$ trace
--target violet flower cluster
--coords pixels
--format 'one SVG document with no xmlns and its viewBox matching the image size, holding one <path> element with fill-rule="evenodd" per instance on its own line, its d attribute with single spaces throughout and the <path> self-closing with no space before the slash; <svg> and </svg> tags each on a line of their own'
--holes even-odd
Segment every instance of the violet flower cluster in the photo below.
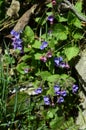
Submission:
<svg viewBox="0 0 86 130">
<path fill-rule="evenodd" d="M 62 57 L 55 57 L 54 60 L 55 65 L 58 67 L 69 69 L 70 68 L 68 64 L 65 62 L 64 62 Z M 40 57 L 40 60 L 44 62 L 47 62 L 47 59 L 52 57 L 52 52 L 50 51 L 49 50 L 46 54 Z M 48 46 L 48 42 L 44 41 L 43 41 L 41 46 L 40 47 L 41 50 L 43 50 Z"/>
<path fill-rule="evenodd" d="M 72 88 L 72 92 L 75 93 L 77 92 L 79 88 L 78 85 L 73 84 Z"/>
<path fill-rule="evenodd" d="M 55 85 L 54 88 L 55 95 L 57 96 L 57 101 L 55 102 L 59 103 L 63 103 L 64 101 L 64 99 L 67 95 L 67 91 L 65 90 L 61 90 L 60 86 L 59 85 Z M 45 106 L 46 105 L 50 105 L 51 103 L 50 97 L 48 96 L 44 96 L 43 98 Z M 36 95 L 37 95 L 41 94 L 43 90 L 42 89 L 40 86 L 39 88 L 38 88 L 34 91 Z M 72 89 L 73 93 L 75 94 L 78 90 L 78 85 L 73 84 Z"/>
<path fill-rule="evenodd" d="M 57 67 L 65 68 L 69 69 L 67 68 L 70 68 L 68 64 L 64 62 L 62 57 L 55 57 L 54 60 L 54 62 Z"/>
<path fill-rule="evenodd" d="M 52 52 L 50 51 L 49 50 L 46 54 L 40 57 L 40 60 L 44 62 L 47 62 L 47 59 L 52 57 Z"/>
<path fill-rule="evenodd" d="M 15 50 L 16 49 L 17 49 L 21 51 L 22 49 L 22 41 L 20 37 L 20 32 L 15 32 L 17 31 L 13 30 L 9 33 L 13 36 L 12 39 L 12 44 Z"/>
<path fill-rule="evenodd" d="M 56 85 L 55 87 L 54 85 L 54 90 L 56 95 L 58 96 L 57 101 L 57 103 L 63 103 L 64 102 L 64 98 L 67 94 L 66 90 L 61 90 L 60 86 Z"/>
</svg>

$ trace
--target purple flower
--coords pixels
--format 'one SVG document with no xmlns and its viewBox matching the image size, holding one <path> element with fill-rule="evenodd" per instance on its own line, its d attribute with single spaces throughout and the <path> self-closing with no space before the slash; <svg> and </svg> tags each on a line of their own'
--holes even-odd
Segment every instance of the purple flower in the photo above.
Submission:
<svg viewBox="0 0 86 130">
<path fill-rule="evenodd" d="M 18 45 L 16 49 L 20 50 L 21 52 L 22 50 L 22 45 L 19 46 Z"/>
<path fill-rule="evenodd" d="M 22 45 L 21 44 L 16 42 L 12 42 L 12 44 L 14 48 L 15 49 L 22 50 Z"/>
<path fill-rule="evenodd" d="M 44 96 L 44 101 L 45 105 L 50 105 L 50 100 L 48 96 Z"/>
<path fill-rule="evenodd" d="M 59 65 L 59 67 L 69 69 L 70 68 L 68 64 L 64 62 L 61 62 Z"/>
<path fill-rule="evenodd" d="M 10 32 L 13 37 L 12 39 L 13 41 L 12 40 L 12 44 L 15 50 L 16 49 L 17 49 L 21 51 L 22 49 L 22 43 L 21 45 L 22 41 L 20 38 L 20 33 L 15 31 L 16 30 L 13 30 Z"/>
<path fill-rule="evenodd" d="M 57 103 L 63 103 L 64 102 L 64 98 L 60 96 L 57 100 Z"/>
<path fill-rule="evenodd" d="M 65 67 L 67 69 L 71 68 L 70 67 L 66 62 Z"/>
<path fill-rule="evenodd" d="M 54 85 L 54 90 L 56 95 L 60 95 L 60 88 L 57 84 L 55 87 Z"/>
<path fill-rule="evenodd" d="M 51 58 L 52 56 L 52 54 L 49 50 L 46 55 L 46 57 Z"/>
<path fill-rule="evenodd" d="M 61 96 L 65 97 L 67 94 L 68 93 L 64 90 L 62 90 L 60 94 L 61 94 Z"/>
<path fill-rule="evenodd" d="M 56 93 L 57 92 L 60 91 L 60 87 L 56 85 L 55 87 L 54 85 L 54 89 Z"/>
<path fill-rule="evenodd" d="M 52 0 L 52 5 L 56 5 L 56 0 Z"/>
<path fill-rule="evenodd" d="M 12 44 L 15 50 L 16 49 L 18 48 L 16 47 L 22 47 L 21 42 L 22 44 L 22 40 L 20 39 L 11 39 L 13 40 Z"/>
<path fill-rule="evenodd" d="M 40 57 L 40 60 L 44 62 L 48 61 L 46 60 L 48 59 L 44 56 Z"/>
<path fill-rule="evenodd" d="M 56 65 L 56 67 L 57 65 L 58 67 L 63 60 L 63 58 L 61 57 L 57 57 L 53 59 L 55 60 L 54 61 Z"/>
<path fill-rule="evenodd" d="M 60 63 L 58 58 L 54 58 L 54 63 L 55 61 L 56 66 L 59 66 L 59 62 Z"/>
<path fill-rule="evenodd" d="M 20 33 L 15 31 L 16 30 L 12 30 L 10 33 L 11 35 L 18 39 L 20 37 Z"/>
<path fill-rule="evenodd" d="M 19 37 L 18 39 L 16 38 L 12 38 L 13 42 L 18 44 L 19 46 L 22 42 L 22 41 Z"/>
<path fill-rule="evenodd" d="M 57 91 L 54 93 L 58 96 L 61 95 L 61 91 Z"/>
<path fill-rule="evenodd" d="M 50 17 L 49 15 L 47 19 L 50 21 L 50 24 L 53 24 L 54 18 L 51 14 Z"/>
<path fill-rule="evenodd" d="M 35 92 L 37 94 L 41 94 L 42 92 L 42 88 L 40 87 L 36 89 Z"/>
<path fill-rule="evenodd" d="M 72 92 L 75 93 L 77 92 L 79 87 L 77 87 L 79 86 L 74 84 L 72 87 Z"/>
<path fill-rule="evenodd" d="M 45 41 L 43 41 L 41 46 L 40 47 L 41 50 L 43 50 L 47 47 L 48 43 Z"/>
<path fill-rule="evenodd" d="M 66 68 L 65 67 L 66 64 L 63 62 L 62 62 L 58 65 L 62 68 Z"/>
<path fill-rule="evenodd" d="M 69 66 L 67 63 L 63 62 L 63 58 L 61 57 L 55 57 L 54 60 L 55 64 L 57 67 L 66 68 L 67 68 L 68 70 Z"/>
</svg>

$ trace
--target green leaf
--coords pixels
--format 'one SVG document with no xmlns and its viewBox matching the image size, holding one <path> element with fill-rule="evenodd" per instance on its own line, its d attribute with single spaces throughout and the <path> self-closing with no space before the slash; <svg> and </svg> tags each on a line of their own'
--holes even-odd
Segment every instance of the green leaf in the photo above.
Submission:
<svg viewBox="0 0 86 130">
<path fill-rule="evenodd" d="M 73 34 L 73 38 L 76 40 L 79 40 L 83 38 L 83 35 L 79 32 L 77 32 Z"/>
<path fill-rule="evenodd" d="M 59 22 L 66 22 L 67 20 L 67 18 L 63 17 L 59 15 L 58 14 L 57 19 Z"/>
<path fill-rule="evenodd" d="M 24 46 L 24 51 L 25 53 L 30 52 L 32 48 L 29 48 Z"/>
<path fill-rule="evenodd" d="M 55 117 L 55 118 L 51 120 L 50 125 L 51 129 L 54 130 L 62 130 L 60 129 L 64 121 L 64 117 L 58 116 L 60 117 L 56 116 Z"/>
<path fill-rule="evenodd" d="M 42 76 L 40 77 L 44 80 L 48 80 L 46 79 L 51 75 L 50 72 L 46 71 L 42 71 L 35 74 L 38 76 Z"/>
<path fill-rule="evenodd" d="M 53 35 L 55 35 L 56 39 L 59 40 L 66 40 L 67 38 L 68 32 L 68 28 L 65 26 L 61 24 L 56 24 L 53 28 Z"/>
<path fill-rule="evenodd" d="M 3 0 L 1 0 L 0 3 L 0 8 L 3 2 Z"/>
<path fill-rule="evenodd" d="M 53 115 L 52 111 L 48 111 L 46 117 L 47 115 L 47 119 L 53 118 L 54 115 Z"/>
<path fill-rule="evenodd" d="M 81 21 L 77 18 L 75 18 L 73 24 L 78 28 L 82 28 L 82 24 Z"/>
<path fill-rule="evenodd" d="M 26 63 L 22 62 L 23 63 L 18 64 L 16 68 L 18 72 L 22 73 L 20 74 L 25 74 L 24 69 L 29 67 L 28 66 Z"/>
<path fill-rule="evenodd" d="M 45 6 L 48 6 L 46 7 L 52 8 L 52 2 L 51 2 Z"/>
<path fill-rule="evenodd" d="M 32 46 L 33 48 L 40 49 L 41 43 L 40 41 L 36 40 L 35 40 L 34 44 Z"/>
<path fill-rule="evenodd" d="M 50 48 L 54 48 L 55 46 L 55 39 L 52 38 L 48 43 L 50 44 L 48 45 Z M 56 42 L 57 44 L 57 39 Z"/>
<path fill-rule="evenodd" d="M 52 82 L 54 82 L 58 80 L 60 76 L 61 75 L 56 74 L 54 75 L 52 75 L 47 77 L 47 81 Z"/>
<path fill-rule="evenodd" d="M 80 0 L 76 2 L 75 7 L 79 14 L 80 13 L 82 12 L 82 0 Z"/>
<path fill-rule="evenodd" d="M 82 24 L 80 20 L 71 12 L 69 12 L 68 15 L 68 24 L 71 25 L 72 25 L 76 27 L 81 29 L 82 28 Z"/>
<path fill-rule="evenodd" d="M 52 14 L 52 12 L 47 12 L 46 14 L 49 16 L 53 15 Z"/>
<path fill-rule="evenodd" d="M 34 33 L 32 29 L 28 26 L 27 25 L 24 31 L 24 35 L 23 40 L 27 43 L 31 42 L 30 43 L 34 40 Z"/>
<path fill-rule="evenodd" d="M 61 74 L 60 77 L 61 79 L 65 80 L 70 77 L 68 76 L 70 75 L 65 74 Z"/>
<path fill-rule="evenodd" d="M 30 58 L 32 57 L 30 55 L 26 55 L 26 54 L 20 59 L 23 61 L 25 61 L 29 59 Z"/>
<path fill-rule="evenodd" d="M 68 14 L 68 23 L 69 25 L 73 24 L 73 21 L 75 17 L 73 13 L 69 11 Z"/>
<path fill-rule="evenodd" d="M 47 95 L 54 96 L 55 95 L 54 88 L 53 87 L 49 85 L 49 90 L 47 91 Z"/>
<path fill-rule="evenodd" d="M 46 39 L 46 34 L 42 34 L 41 37 L 41 38 Z"/>
<path fill-rule="evenodd" d="M 44 54 L 38 53 L 37 53 L 33 56 L 35 56 L 35 60 L 40 60 L 40 57 Z"/>
<path fill-rule="evenodd" d="M 68 47 L 64 49 L 64 52 L 69 62 L 72 58 L 73 58 L 77 56 L 79 52 L 79 48 L 76 46 L 72 46 L 74 47 Z"/>
</svg>

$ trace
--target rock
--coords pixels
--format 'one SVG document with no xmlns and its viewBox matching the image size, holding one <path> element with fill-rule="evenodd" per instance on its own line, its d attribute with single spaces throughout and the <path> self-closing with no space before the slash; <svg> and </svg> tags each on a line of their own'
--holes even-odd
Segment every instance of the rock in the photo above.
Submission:
<svg viewBox="0 0 86 130">
<path fill-rule="evenodd" d="M 79 108 L 79 111 L 78 116 L 76 120 L 76 124 L 80 126 L 80 129 L 78 130 L 82 130 L 86 129 L 86 49 L 84 49 L 81 54 L 80 57 L 79 61 L 78 62 L 75 67 L 76 70 L 78 75 L 78 79 L 81 85 L 81 90 L 79 94 L 79 95 L 82 100 L 80 104 L 81 107 L 82 105 L 82 108 Z"/>
<path fill-rule="evenodd" d="M 78 117 L 76 119 L 76 125 L 79 125 L 79 130 L 85 130 L 86 128 L 86 98 L 83 92 L 81 91 L 79 94 L 79 95 L 82 100 L 80 104 L 81 108 L 79 106 L 79 110 Z"/>
<path fill-rule="evenodd" d="M 81 55 L 81 58 L 80 58 L 78 63 L 76 64 L 75 68 L 77 71 L 79 78 L 80 83 L 81 83 L 84 90 L 86 91 L 86 49 L 84 50 L 83 51 Z"/>
</svg>

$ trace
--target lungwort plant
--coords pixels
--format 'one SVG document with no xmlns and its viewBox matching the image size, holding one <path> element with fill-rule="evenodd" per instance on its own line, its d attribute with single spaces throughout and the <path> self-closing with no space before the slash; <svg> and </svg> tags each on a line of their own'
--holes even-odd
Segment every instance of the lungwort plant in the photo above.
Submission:
<svg viewBox="0 0 86 130">
<path fill-rule="evenodd" d="M 10 33 L 12 37 L 9 46 L 4 39 L 5 46 L 4 53 L 1 58 L 0 71 L 0 81 L 1 89 L 0 87 L 1 92 L 0 97 L 0 107 L 1 111 L 0 116 L 0 122 L 1 124 L 0 129 L 7 129 L 11 130 L 15 129 L 26 130 L 66 130 L 78 130 L 78 125 L 77 127 L 74 121 L 78 111 L 79 96 L 78 95 L 79 88 L 78 83 L 74 76 L 73 70 L 74 72 L 75 59 L 78 55 L 80 50 L 80 41 L 84 39 L 84 32 L 83 27 L 81 22 L 71 11 L 61 12 L 57 11 L 57 4 L 59 4 L 58 0 L 56 1 L 53 0 L 51 3 L 46 5 L 45 10 L 41 16 L 36 14 L 34 21 L 35 26 L 33 25 L 30 26 L 28 25 L 22 30 L 18 32 L 12 29 Z M 81 12 L 82 10 L 82 2 L 78 1 L 75 5 L 75 8 Z"/>
</svg>

